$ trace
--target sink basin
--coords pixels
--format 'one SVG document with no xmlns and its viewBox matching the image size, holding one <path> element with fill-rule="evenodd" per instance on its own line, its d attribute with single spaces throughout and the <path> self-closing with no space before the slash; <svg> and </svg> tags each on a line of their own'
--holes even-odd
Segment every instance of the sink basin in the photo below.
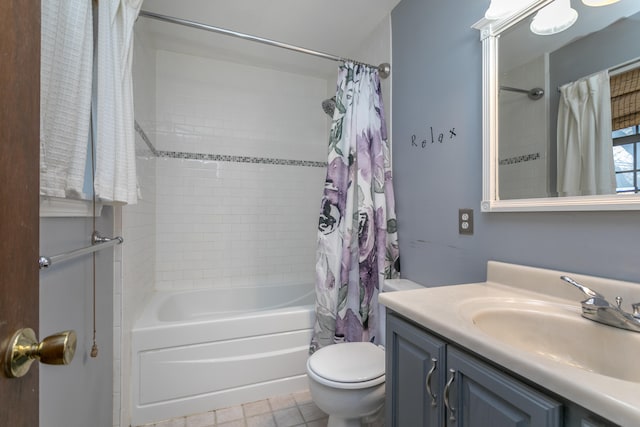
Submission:
<svg viewBox="0 0 640 427">
<path fill-rule="evenodd" d="M 483 333 L 498 340 L 507 345 L 539 355 L 559 363 L 578 368 L 598 374 L 627 381 L 640 382 L 640 370 L 637 363 L 637 356 L 640 352 L 640 334 L 596 323 L 582 317 L 578 307 L 558 305 L 526 300 L 510 300 L 489 302 L 485 301 L 481 304 L 472 304 L 462 309 L 466 317 Z"/>
</svg>

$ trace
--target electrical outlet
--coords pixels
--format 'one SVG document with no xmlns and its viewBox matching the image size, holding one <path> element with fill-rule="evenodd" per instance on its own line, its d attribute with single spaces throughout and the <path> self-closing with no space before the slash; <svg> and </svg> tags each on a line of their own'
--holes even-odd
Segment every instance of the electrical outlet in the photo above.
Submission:
<svg viewBox="0 0 640 427">
<path fill-rule="evenodd" d="M 459 234 L 464 235 L 473 235 L 473 209 L 459 209 L 458 219 L 459 229 Z"/>
</svg>

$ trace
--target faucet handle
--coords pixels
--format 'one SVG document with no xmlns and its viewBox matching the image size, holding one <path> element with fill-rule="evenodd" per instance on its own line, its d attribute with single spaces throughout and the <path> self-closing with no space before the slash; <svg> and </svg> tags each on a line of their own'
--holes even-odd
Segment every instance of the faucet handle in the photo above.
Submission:
<svg viewBox="0 0 640 427">
<path fill-rule="evenodd" d="M 633 316 L 640 319 L 640 303 L 635 303 L 631 305 L 633 310 Z"/>
<path fill-rule="evenodd" d="M 618 309 L 621 309 L 621 305 L 622 305 L 623 298 L 619 296 L 616 296 L 615 298 L 616 304 Z"/>
<path fill-rule="evenodd" d="M 587 287 L 577 282 L 571 278 L 563 275 L 559 278 L 577 288 L 590 298 L 598 298 L 603 300 L 606 301 L 606 298 L 602 295 L 595 291 L 594 291 Z"/>
</svg>

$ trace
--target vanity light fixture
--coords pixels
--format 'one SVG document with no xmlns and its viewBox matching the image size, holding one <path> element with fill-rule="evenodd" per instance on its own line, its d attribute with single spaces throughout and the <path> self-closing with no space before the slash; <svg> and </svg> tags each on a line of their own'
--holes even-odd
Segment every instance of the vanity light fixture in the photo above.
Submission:
<svg viewBox="0 0 640 427">
<path fill-rule="evenodd" d="M 537 12 L 530 25 L 530 29 L 534 34 L 543 35 L 552 35 L 564 31 L 573 25 L 576 21 L 578 17 L 577 11 L 571 7 L 570 0 L 555 0 Z"/>
<path fill-rule="evenodd" d="M 588 6 L 596 7 L 609 5 L 617 2 L 620 0 L 582 0 L 582 3 Z"/>
<path fill-rule="evenodd" d="M 485 18 L 489 20 L 497 20 L 506 17 L 511 14 L 521 9 L 526 5 L 531 3 L 533 0 L 491 0 L 490 5 L 485 14 Z"/>
</svg>

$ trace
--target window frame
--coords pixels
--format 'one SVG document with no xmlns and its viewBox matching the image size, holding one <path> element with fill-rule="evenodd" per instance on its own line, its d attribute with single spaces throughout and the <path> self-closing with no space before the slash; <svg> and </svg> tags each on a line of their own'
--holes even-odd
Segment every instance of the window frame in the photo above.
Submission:
<svg viewBox="0 0 640 427">
<path fill-rule="evenodd" d="M 615 175 L 626 173 L 633 173 L 633 188 L 629 190 L 619 190 L 617 186 L 617 178 L 616 181 L 616 194 L 635 194 L 640 193 L 640 183 L 638 177 L 640 173 L 640 165 L 638 161 L 640 146 L 640 124 L 628 127 L 629 128 L 634 128 L 635 132 L 630 135 L 626 135 L 617 137 L 613 136 L 617 131 L 612 132 L 612 147 L 633 144 L 633 168 L 628 170 L 615 171 Z"/>
</svg>

